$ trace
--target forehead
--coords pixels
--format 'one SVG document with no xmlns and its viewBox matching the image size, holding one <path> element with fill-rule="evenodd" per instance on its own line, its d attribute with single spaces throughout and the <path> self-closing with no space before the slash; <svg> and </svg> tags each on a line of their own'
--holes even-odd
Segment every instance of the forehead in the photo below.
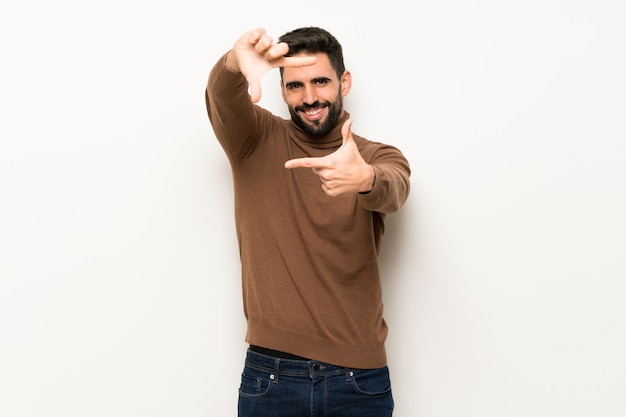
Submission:
<svg viewBox="0 0 626 417">
<path fill-rule="evenodd" d="M 285 83 L 293 81 L 301 81 L 303 82 L 317 78 L 324 77 L 332 79 L 337 79 L 336 74 L 326 53 L 321 53 L 310 54 L 304 53 L 294 54 L 293 57 L 308 56 L 315 56 L 317 59 L 316 63 L 311 65 L 298 67 L 284 67 L 283 72 L 283 80 Z"/>
</svg>

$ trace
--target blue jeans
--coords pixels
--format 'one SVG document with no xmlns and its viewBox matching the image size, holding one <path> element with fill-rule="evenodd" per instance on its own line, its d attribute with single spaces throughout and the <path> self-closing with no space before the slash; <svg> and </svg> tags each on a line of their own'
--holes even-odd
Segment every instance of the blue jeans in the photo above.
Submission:
<svg viewBox="0 0 626 417">
<path fill-rule="evenodd" d="M 279 359 L 248 350 L 239 390 L 238 417 L 391 417 L 394 406 L 388 368 L 368 369 L 354 369 L 335 366 L 316 361 Z"/>
</svg>

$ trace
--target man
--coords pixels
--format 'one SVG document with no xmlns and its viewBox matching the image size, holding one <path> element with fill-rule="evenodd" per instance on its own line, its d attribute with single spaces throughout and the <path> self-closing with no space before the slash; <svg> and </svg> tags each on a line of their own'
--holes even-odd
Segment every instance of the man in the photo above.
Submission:
<svg viewBox="0 0 626 417">
<path fill-rule="evenodd" d="M 249 344 L 239 392 L 239 417 L 319 416 L 362 417 L 392 416 L 393 401 L 384 345 L 387 334 L 377 259 L 384 229 L 385 215 L 399 209 L 408 198 L 410 167 L 402 153 L 395 147 L 367 140 L 351 132 L 352 121 L 342 102 L 352 87 L 351 73 L 345 69 L 341 45 L 331 34 L 321 28 L 305 27 L 284 34 L 276 44 L 263 28 L 244 33 L 212 69 L 206 91 L 206 106 L 213 129 L 231 164 L 234 185 L 236 230 L 240 249 L 244 311 L 247 321 L 246 340 Z M 257 105 L 261 95 L 261 77 L 272 68 L 280 68 L 282 96 L 291 114 L 291 120 L 282 119 Z"/>
</svg>

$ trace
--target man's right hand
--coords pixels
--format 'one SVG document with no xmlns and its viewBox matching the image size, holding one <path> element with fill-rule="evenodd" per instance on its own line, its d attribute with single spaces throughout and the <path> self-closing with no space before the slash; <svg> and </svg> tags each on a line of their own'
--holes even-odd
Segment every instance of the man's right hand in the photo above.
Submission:
<svg viewBox="0 0 626 417">
<path fill-rule="evenodd" d="M 294 66 L 292 67 L 311 65 L 316 62 L 316 58 L 312 56 L 302 57 L 285 57 L 289 49 L 287 44 L 283 42 L 275 44 L 273 40 L 262 27 L 243 34 L 235 43 L 232 49 L 228 54 L 226 60 L 226 66 L 231 70 L 237 72 L 241 72 L 249 83 L 251 100 L 254 104 L 261 99 L 261 79 L 264 74 L 273 68 L 280 67 Z"/>
</svg>

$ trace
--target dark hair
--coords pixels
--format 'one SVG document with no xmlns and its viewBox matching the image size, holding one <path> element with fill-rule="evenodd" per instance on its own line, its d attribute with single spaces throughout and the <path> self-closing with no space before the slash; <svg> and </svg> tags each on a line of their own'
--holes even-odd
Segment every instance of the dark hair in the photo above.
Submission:
<svg viewBox="0 0 626 417">
<path fill-rule="evenodd" d="M 279 42 L 285 42 L 289 47 L 288 56 L 303 52 L 312 54 L 319 53 L 325 53 L 328 57 L 331 64 L 340 80 L 345 70 L 342 48 L 337 39 L 327 31 L 318 27 L 302 27 L 286 33 L 279 38 Z M 282 76 L 283 69 L 281 66 L 280 71 Z"/>
</svg>

